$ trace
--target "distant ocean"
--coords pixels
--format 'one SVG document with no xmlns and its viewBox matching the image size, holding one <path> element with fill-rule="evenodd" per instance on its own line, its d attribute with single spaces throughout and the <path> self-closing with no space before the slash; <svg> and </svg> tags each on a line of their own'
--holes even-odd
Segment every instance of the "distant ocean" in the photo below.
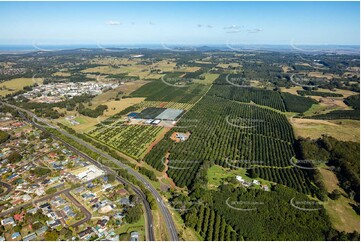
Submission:
<svg viewBox="0 0 361 242">
<path fill-rule="evenodd" d="M 131 48 L 129 49 L 138 48 L 147 48 L 151 49 L 156 48 L 162 48 L 162 46 L 160 45 L 107 45 L 98 45 L 94 44 L 92 45 L 88 44 L 84 44 L 82 45 L 0 45 L 0 51 L 30 51 L 51 50 L 67 50 L 83 48 L 97 49 L 100 48 Z"/>
<path fill-rule="evenodd" d="M 139 49 L 143 48 L 150 49 L 169 49 L 167 50 L 177 49 L 210 50 L 215 49 L 229 51 L 236 50 L 260 50 L 281 51 L 304 52 L 332 52 L 348 54 L 360 54 L 360 46 L 356 45 L 301 45 L 297 46 L 287 45 L 235 45 L 231 44 L 225 45 L 211 45 L 213 44 L 205 45 L 192 45 L 150 44 L 128 45 L 104 45 L 106 44 L 99 45 L 95 44 L 71 45 L 0 45 L 0 53 L 20 53 L 24 52 L 47 51 L 56 51 L 77 49 L 81 48 L 96 49 L 124 48 L 131 49 Z"/>
</svg>

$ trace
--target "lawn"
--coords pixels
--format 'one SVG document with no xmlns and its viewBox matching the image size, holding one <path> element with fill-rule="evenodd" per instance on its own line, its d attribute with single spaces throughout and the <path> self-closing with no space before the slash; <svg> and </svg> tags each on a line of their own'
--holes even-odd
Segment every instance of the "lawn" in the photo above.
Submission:
<svg viewBox="0 0 361 242">
<path fill-rule="evenodd" d="M 4 96 L 21 90 L 25 87 L 27 86 L 31 86 L 37 83 L 38 84 L 42 83 L 44 79 L 40 78 L 17 78 L 15 79 L 14 79 L 0 83 L 0 96 Z"/>
<path fill-rule="evenodd" d="M 198 80 L 194 81 L 197 83 L 204 84 L 212 84 L 219 76 L 219 74 L 206 73 L 202 75 L 206 78 L 203 80 Z"/>
<path fill-rule="evenodd" d="M 210 167 L 207 172 L 208 186 L 209 189 L 214 189 L 222 185 L 223 180 L 230 177 L 235 177 L 238 175 L 243 177 L 245 181 L 251 182 L 253 179 L 247 176 L 246 173 L 246 169 L 242 169 L 242 168 L 234 170 L 233 170 L 216 165 L 215 165 L 211 167 Z M 271 182 L 258 178 L 255 179 L 258 180 L 263 184 L 268 185 L 270 188 Z"/>
<path fill-rule="evenodd" d="M 140 219 L 136 222 L 131 224 L 125 224 L 119 225 L 119 227 L 113 231 L 117 234 L 127 233 L 129 234 L 134 231 L 138 232 L 140 236 L 139 237 L 139 241 L 144 241 L 145 239 L 145 219 L 143 214 Z"/>
</svg>

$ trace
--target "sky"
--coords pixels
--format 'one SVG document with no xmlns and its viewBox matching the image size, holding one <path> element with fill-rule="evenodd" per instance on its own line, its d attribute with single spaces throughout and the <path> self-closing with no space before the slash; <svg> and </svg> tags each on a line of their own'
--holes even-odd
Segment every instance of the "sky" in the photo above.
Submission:
<svg viewBox="0 0 361 242">
<path fill-rule="evenodd" d="M 0 2 L 0 44 L 71 45 L 75 44 L 118 45 L 128 45 L 155 44 L 174 45 L 241 44 L 259 44 L 282 45 L 286 44 L 303 45 L 359 45 L 360 39 L 360 2 Z"/>
</svg>

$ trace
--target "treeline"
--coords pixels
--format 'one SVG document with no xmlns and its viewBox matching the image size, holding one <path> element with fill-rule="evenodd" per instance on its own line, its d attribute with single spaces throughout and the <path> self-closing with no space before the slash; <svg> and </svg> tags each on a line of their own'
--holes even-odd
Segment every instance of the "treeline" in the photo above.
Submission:
<svg viewBox="0 0 361 242">
<path fill-rule="evenodd" d="M 343 97 L 343 95 L 338 93 L 325 92 L 321 92 L 309 90 L 297 90 L 297 93 L 302 96 L 313 96 L 330 97 Z"/>
<path fill-rule="evenodd" d="M 84 104 L 82 103 L 80 103 L 78 108 L 78 112 L 83 115 L 94 118 L 98 118 L 96 117 L 103 115 L 104 111 L 108 109 L 108 106 L 106 105 L 100 105 L 95 108 L 96 109 L 85 108 Z"/>
<path fill-rule="evenodd" d="M 112 78 L 122 81 L 135 81 L 140 79 L 139 76 L 130 76 L 126 73 L 122 73 L 120 74 L 111 74 L 106 76 L 106 78 Z"/>
<path fill-rule="evenodd" d="M 359 202 L 360 196 L 360 144 L 355 142 L 347 141 L 340 141 L 332 137 L 327 136 L 323 136 L 317 140 L 305 139 L 300 139 L 299 143 L 302 154 L 302 158 L 306 159 L 326 161 L 329 166 L 333 166 L 335 167 L 334 171 L 338 177 L 340 185 L 348 194 L 351 198 Z"/>
<path fill-rule="evenodd" d="M 72 75 L 68 76 L 53 76 L 49 78 L 47 77 L 44 78 L 43 84 L 57 83 L 70 82 L 76 83 L 77 82 L 84 82 L 93 81 L 97 80 L 94 78 L 90 78 L 83 74 L 77 73 L 72 73 Z"/>
<path fill-rule="evenodd" d="M 360 95 L 353 95 L 348 97 L 343 101 L 347 104 L 347 105 L 352 107 L 352 108 L 356 110 L 360 110 Z"/>
<path fill-rule="evenodd" d="M 66 108 L 67 111 L 74 111 L 78 104 L 80 104 L 85 103 L 90 101 L 93 97 L 93 96 L 85 94 L 82 94 L 84 95 L 74 97 L 70 99 L 56 103 L 37 103 L 29 102 L 29 100 L 24 100 L 21 102 L 14 103 L 17 102 L 12 98 L 9 99 L 9 102 L 18 105 L 24 109 L 33 110 L 36 115 L 40 117 L 49 117 L 53 119 L 56 119 L 65 115 L 60 113 L 54 109 L 55 107 L 62 108 Z"/>
<path fill-rule="evenodd" d="M 140 173 L 146 176 L 151 180 L 153 181 L 157 181 L 158 180 L 154 172 L 144 167 L 139 167 L 138 169 Z"/>
<path fill-rule="evenodd" d="M 10 136 L 7 132 L 0 130 L 0 143 L 4 143 L 6 141 L 10 138 Z"/>
<path fill-rule="evenodd" d="M 317 104 L 318 102 L 315 100 L 311 98 L 304 97 L 298 96 L 285 92 L 281 92 L 281 95 L 283 99 L 285 106 L 288 112 L 293 112 L 302 113 L 308 110 L 313 104 Z"/>
<path fill-rule="evenodd" d="M 186 73 L 185 74 L 183 78 L 188 79 L 197 79 L 204 80 L 205 78 L 201 76 L 201 75 L 205 73 L 206 71 L 206 70 L 202 68 L 199 70 L 194 72 L 190 72 Z"/>
<path fill-rule="evenodd" d="M 347 119 L 360 120 L 360 111 L 358 110 L 335 110 L 325 114 L 321 114 L 312 116 L 305 117 L 303 118 L 318 119 L 330 120 L 339 119 Z"/>
<path fill-rule="evenodd" d="M 34 110 L 34 112 L 37 116 L 42 117 L 46 117 L 52 119 L 57 119 L 61 117 L 64 117 L 64 114 L 58 112 L 58 111 L 51 108 L 38 108 Z"/>
</svg>

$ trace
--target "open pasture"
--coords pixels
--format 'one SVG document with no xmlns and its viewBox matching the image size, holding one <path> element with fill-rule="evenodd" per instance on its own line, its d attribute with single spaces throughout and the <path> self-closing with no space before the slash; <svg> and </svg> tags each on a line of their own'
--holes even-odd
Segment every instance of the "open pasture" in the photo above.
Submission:
<svg viewBox="0 0 361 242">
<path fill-rule="evenodd" d="M 304 119 L 292 118 L 291 123 L 294 129 L 296 137 L 303 137 L 305 138 L 309 137 L 313 139 L 317 139 L 324 135 L 328 135 L 333 137 L 339 140 L 347 141 L 360 142 L 360 125 L 359 121 L 355 120 L 324 120 L 308 119 Z"/>
<path fill-rule="evenodd" d="M 31 86 L 37 83 L 38 84 L 42 83 L 44 79 L 40 78 L 17 78 L 8 81 L 2 82 L 0 84 L 0 96 L 4 96 L 8 94 L 14 93 L 21 90 L 25 87 L 27 86 Z"/>
</svg>

